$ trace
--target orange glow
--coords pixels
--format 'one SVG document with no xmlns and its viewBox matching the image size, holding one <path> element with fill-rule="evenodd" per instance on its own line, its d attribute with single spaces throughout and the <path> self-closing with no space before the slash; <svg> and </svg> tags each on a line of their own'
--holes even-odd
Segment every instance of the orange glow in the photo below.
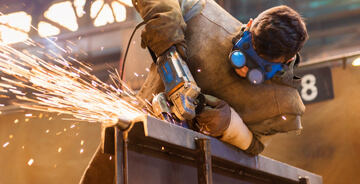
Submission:
<svg viewBox="0 0 360 184">
<path fill-rule="evenodd" d="M 76 13 L 78 17 L 82 17 L 85 13 L 84 10 L 84 6 L 86 2 L 86 0 L 74 0 L 74 5 L 76 9 Z"/>
<path fill-rule="evenodd" d="M 0 40 L 6 44 L 11 44 L 26 41 L 28 38 L 28 34 L 26 33 L 30 31 L 31 21 L 32 20 L 31 16 L 26 13 L 22 11 L 21 12 L 17 12 L 5 15 L 0 16 L 0 36 Z"/>
<path fill-rule="evenodd" d="M 42 21 L 40 21 L 38 25 L 38 32 L 39 36 L 43 37 L 47 37 L 56 35 L 60 34 L 60 29 L 46 22 Z"/>
<path fill-rule="evenodd" d="M 114 1 L 114 2 L 111 3 L 113 10 L 113 11 L 115 15 L 116 22 L 121 22 L 126 20 L 126 11 L 125 6 L 124 6 L 119 3 Z"/>
<path fill-rule="evenodd" d="M 97 27 L 103 26 L 107 24 L 108 23 L 113 23 L 114 21 L 114 17 L 112 13 L 112 11 L 109 5 L 107 4 L 105 4 L 100 11 L 94 22 L 94 26 Z"/>
<path fill-rule="evenodd" d="M 6 44 L 11 44 L 25 41 L 29 38 L 28 33 L 31 28 L 32 16 L 23 11 L 22 11 L 0 16 L 0 40 Z M 83 11 L 87 0 L 75 0 L 73 1 L 65 1 L 51 5 L 44 13 L 44 17 L 72 31 L 77 31 L 79 27 L 77 19 L 83 17 L 87 12 Z M 96 28 L 102 26 L 116 22 L 122 22 L 126 20 L 126 6 L 133 7 L 131 0 L 114 0 L 110 3 L 105 3 L 104 0 L 95 0 L 91 5 L 89 15 L 94 20 L 93 24 Z M 39 36 L 44 37 L 54 36 L 60 34 L 60 28 L 45 20 L 38 23 L 37 28 Z"/>
<path fill-rule="evenodd" d="M 104 1 L 102 0 L 96 0 L 96 1 L 92 3 L 90 10 L 90 16 L 91 18 L 95 18 L 101 9 L 102 5 L 103 7 Z"/>
<path fill-rule="evenodd" d="M 67 28 L 72 31 L 74 31 L 78 30 L 77 18 L 74 11 L 72 7 L 72 3 L 70 1 L 66 1 L 64 2 L 53 4 L 46 12 L 45 10 L 44 16 L 49 19 L 53 21 L 58 23 L 66 28 Z"/>
<path fill-rule="evenodd" d="M 31 158 L 28 162 L 28 165 L 31 166 L 33 164 L 34 160 L 32 159 Z"/>
<path fill-rule="evenodd" d="M 127 5 L 128 6 L 132 6 L 131 1 L 113 1 L 111 4 L 111 8 L 110 5 L 104 2 L 104 0 L 96 0 L 91 6 L 90 13 L 90 17 L 94 19 L 94 26 L 97 27 L 103 26 L 107 24 L 110 24 L 116 21 L 117 22 L 121 22 L 126 20 L 126 9 L 124 5 L 123 4 Z"/>
<path fill-rule="evenodd" d="M 132 1 L 130 0 L 117 0 L 120 2 L 128 6 L 132 7 L 133 5 L 132 6 Z"/>
<path fill-rule="evenodd" d="M 354 66 L 360 66 L 360 57 L 359 57 L 355 59 L 352 64 Z"/>
</svg>

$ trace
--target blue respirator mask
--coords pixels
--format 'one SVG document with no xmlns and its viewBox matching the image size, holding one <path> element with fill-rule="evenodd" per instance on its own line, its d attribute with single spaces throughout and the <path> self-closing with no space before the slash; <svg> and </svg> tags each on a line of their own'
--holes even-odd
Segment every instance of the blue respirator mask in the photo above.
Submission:
<svg viewBox="0 0 360 184">
<path fill-rule="evenodd" d="M 234 45 L 232 51 L 229 56 L 229 61 L 232 66 L 236 69 L 240 69 L 245 66 L 249 68 L 246 77 L 249 82 L 254 85 L 260 85 L 265 81 L 270 79 L 278 72 L 282 70 L 284 66 L 282 63 L 278 63 L 270 62 L 264 59 L 257 54 L 253 46 L 252 41 L 252 37 L 250 31 L 246 30 L 241 37 Z"/>
</svg>

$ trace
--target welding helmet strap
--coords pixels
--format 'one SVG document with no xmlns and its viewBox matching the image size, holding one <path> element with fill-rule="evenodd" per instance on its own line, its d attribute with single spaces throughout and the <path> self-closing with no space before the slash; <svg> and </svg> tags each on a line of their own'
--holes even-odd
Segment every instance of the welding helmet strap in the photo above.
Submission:
<svg viewBox="0 0 360 184">
<path fill-rule="evenodd" d="M 267 61 L 258 55 L 255 50 L 252 44 L 252 39 L 250 31 L 245 31 L 242 35 L 240 39 L 235 44 L 232 51 L 229 56 L 229 61 L 232 66 L 237 69 L 247 66 L 249 70 L 246 77 L 251 84 L 258 85 L 262 83 L 267 80 L 271 79 L 277 72 L 283 70 L 283 63 L 276 63 Z"/>
</svg>

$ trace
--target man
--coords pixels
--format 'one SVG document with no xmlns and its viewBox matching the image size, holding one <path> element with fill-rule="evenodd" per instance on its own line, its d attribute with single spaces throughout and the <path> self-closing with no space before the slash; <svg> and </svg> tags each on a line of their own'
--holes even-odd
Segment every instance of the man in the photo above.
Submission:
<svg viewBox="0 0 360 184">
<path fill-rule="evenodd" d="M 246 67 L 239 69 L 234 69 L 228 61 L 229 55 L 234 45 L 233 38 L 240 38 L 241 28 L 248 29 L 252 34 L 252 41 L 258 55 L 271 62 L 292 63 L 292 59 L 301 48 L 308 37 L 305 25 L 298 13 L 286 6 L 281 6 L 270 9 L 262 13 L 247 27 L 234 18 L 212 0 L 133 0 L 134 6 L 147 23 L 142 33 L 142 47 L 149 47 L 159 57 L 173 45 L 186 61 L 192 74 L 202 93 L 206 94 L 207 107 L 195 118 L 202 132 L 234 145 L 253 155 L 260 154 L 268 144 L 272 136 L 279 132 L 284 132 L 301 129 L 300 117 L 303 113 L 305 108 L 295 87 L 301 80 L 293 76 L 291 67 L 287 67 L 279 74 L 259 85 L 252 85 L 245 77 L 248 72 Z M 108 158 L 98 152 L 92 160 L 82 180 L 83 183 L 112 182 L 110 175 L 113 175 L 113 165 L 106 165 Z M 141 98 L 151 101 L 154 95 L 164 91 L 164 85 L 156 70 L 156 66 L 152 64 L 149 75 L 139 93 Z"/>
<path fill-rule="evenodd" d="M 240 69 L 234 69 L 228 61 L 229 54 L 235 44 L 231 41 L 237 37 L 243 25 L 224 10 L 212 0 L 185 1 L 177 0 L 166 1 L 152 0 L 133 0 L 133 4 L 143 18 L 147 22 L 142 33 L 142 46 L 151 48 L 157 56 L 161 56 L 170 46 L 175 45 L 184 58 L 187 58 L 187 63 L 194 78 L 202 93 L 212 95 L 207 97 L 213 107 L 207 108 L 195 118 L 203 128 L 211 129 L 207 133 L 242 149 L 251 154 L 259 154 L 269 144 L 271 137 L 277 133 L 301 129 L 300 117 L 303 113 L 305 108 L 295 87 L 301 80 L 293 76 L 291 68 L 286 66 L 286 71 L 259 85 L 252 85 L 244 78 L 249 70 L 246 66 Z M 287 6 L 279 6 L 263 11 L 247 28 L 252 34 L 252 43 L 258 55 L 268 61 L 279 63 L 290 63 L 308 38 L 305 24 L 299 14 Z M 149 76 L 139 94 L 141 97 L 151 101 L 154 94 L 164 91 L 161 79 L 156 72 L 156 67 L 152 66 Z"/>
</svg>

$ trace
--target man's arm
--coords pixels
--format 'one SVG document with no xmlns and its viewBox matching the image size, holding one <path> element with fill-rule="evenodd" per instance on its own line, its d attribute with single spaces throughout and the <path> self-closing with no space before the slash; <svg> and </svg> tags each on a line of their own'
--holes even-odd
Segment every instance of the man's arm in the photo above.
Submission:
<svg viewBox="0 0 360 184">
<path fill-rule="evenodd" d="M 182 14 L 180 5 L 178 0 L 132 0 L 134 6 L 146 23 L 141 35 L 142 39 L 142 44 L 140 45 L 144 48 L 149 46 L 151 50 L 153 50 L 156 56 L 160 56 L 164 52 L 173 45 L 178 44 L 184 44 L 185 40 L 184 33 L 186 29 L 186 25 Z"/>
<path fill-rule="evenodd" d="M 269 143 L 274 135 L 261 135 L 251 132 L 249 129 L 235 110 L 233 110 L 230 106 L 231 112 L 231 119 L 228 128 L 224 131 L 222 137 L 219 139 L 242 149 L 246 152 L 250 154 L 255 155 L 260 154 Z"/>
</svg>

